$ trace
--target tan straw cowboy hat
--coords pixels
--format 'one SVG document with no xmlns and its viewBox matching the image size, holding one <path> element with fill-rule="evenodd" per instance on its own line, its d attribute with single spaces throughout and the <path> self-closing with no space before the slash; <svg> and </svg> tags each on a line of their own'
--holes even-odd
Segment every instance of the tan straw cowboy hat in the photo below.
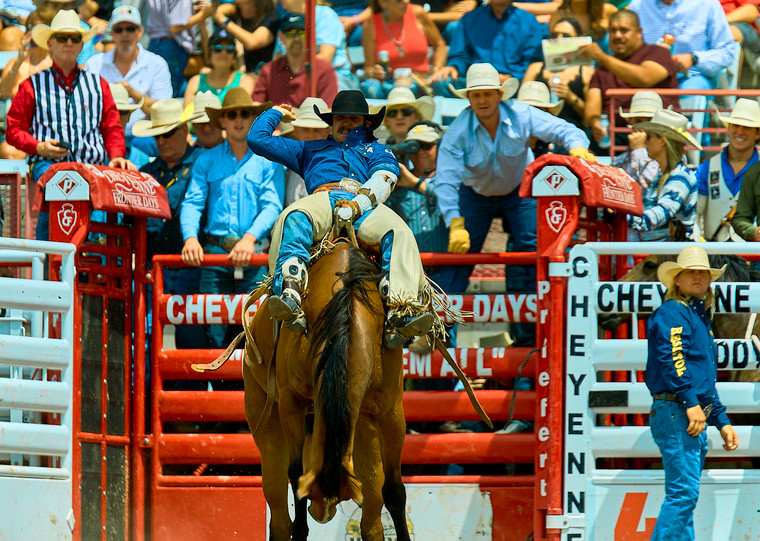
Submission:
<svg viewBox="0 0 760 541">
<path fill-rule="evenodd" d="M 689 123 L 688 118 L 681 114 L 667 109 L 659 109 L 655 113 L 650 121 L 636 123 L 632 128 L 640 129 L 677 141 L 694 146 L 700 150 L 702 150 L 701 146 L 687 130 Z"/>
<path fill-rule="evenodd" d="M 138 103 L 131 102 L 127 91 L 123 85 L 117 83 L 115 84 L 109 84 L 109 87 L 117 108 L 121 112 L 132 112 L 142 107 L 144 100 L 142 97 Z"/>
<path fill-rule="evenodd" d="M 296 119 L 291 124 L 296 127 L 311 128 L 329 128 L 330 126 L 318 117 L 313 108 L 316 107 L 322 112 L 326 112 L 330 110 L 327 104 L 323 99 L 314 97 L 307 97 L 302 103 L 296 113 Z"/>
<path fill-rule="evenodd" d="M 211 90 L 203 92 L 198 92 L 191 103 L 186 107 L 183 114 L 183 118 L 190 117 L 196 115 L 196 112 L 202 116 L 197 117 L 192 121 L 194 124 L 205 123 L 209 123 L 210 120 L 206 112 L 206 108 L 220 109 L 222 105 L 220 100 Z"/>
<path fill-rule="evenodd" d="M 665 262 L 660 265 L 657 272 L 658 279 L 669 289 L 673 289 L 675 277 L 681 272 L 685 270 L 702 270 L 709 271 L 713 281 L 720 277 L 726 269 L 726 264 L 720 269 L 711 268 L 706 251 L 701 246 L 695 245 L 691 245 L 682 249 L 677 258 L 677 262 Z"/>
<path fill-rule="evenodd" d="M 626 119 L 633 118 L 652 118 L 657 110 L 663 109 L 663 103 L 661 97 L 656 93 L 652 91 L 637 91 L 631 100 L 629 112 L 625 113 L 622 107 L 619 108 L 619 113 L 621 117 Z"/>
<path fill-rule="evenodd" d="M 514 95 L 518 89 L 519 83 L 517 79 L 513 77 L 509 78 L 503 83 L 499 83 L 499 73 L 490 63 L 475 63 L 470 66 L 466 73 L 466 88 L 460 90 L 453 87 L 453 85 L 449 84 L 450 91 L 460 98 L 467 99 L 467 92 L 474 90 L 483 90 L 496 89 L 502 91 L 502 101 L 506 101 Z"/>
<path fill-rule="evenodd" d="M 516 100 L 517 101 L 534 107 L 547 109 L 549 113 L 556 116 L 560 113 L 564 105 L 564 100 L 560 100 L 555 103 L 551 103 L 551 95 L 549 89 L 546 84 L 538 81 L 526 81 L 520 88 Z"/>
<path fill-rule="evenodd" d="M 752 99 L 740 98 L 736 102 L 731 112 L 730 116 L 720 116 L 721 121 L 726 124 L 732 124 L 755 128 L 760 128 L 760 105 L 756 100 Z"/>
<path fill-rule="evenodd" d="M 165 134 L 203 115 L 198 113 L 186 118 L 183 117 L 183 109 L 181 101 L 177 99 L 168 99 L 155 102 L 151 107 L 150 119 L 140 120 L 134 123 L 132 130 L 134 135 L 140 137 L 150 137 Z"/>
<path fill-rule="evenodd" d="M 84 30 L 81 26 L 80 19 L 75 10 L 61 10 L 53 18 L 50 25 L 42 24 L 35 25 L 31 31 L 32 38 L 37 45 L 43 49 L 48 50 L 48 40 L 55 34 L 78 34 L 82 36 L 82 43 L 89 41 L 96 33 L 96 29 Z"/>
<path fill-rule="evenodd" d="M 411 107 L 416 110 L 423 120 L 432 120 L 435 110 L 435 103 L 432 97 L 425 96 L 417 99 L 414 94 L 409 88 L 403 87 L 395 87 L 389 92 L 386 103 L 386 112 L 394 107 Z"/>
<path fill-rule="evenodd" d="M 222 128 L 218 121 L 221 115 L 228 110 L 239 109 L 250 109 L 256 117 L 264 111 L 272 107 L 272 102 L 270 101 L 260 104 L 253 102 L 250 94 L 243 88 L 239 87 L 235 87 L 228 90 L 222 102 L 222 107 L 218 108 L 206 107 L 206 112 L 209 118 L 209 122 L 215 127 Z"/>
</svg>

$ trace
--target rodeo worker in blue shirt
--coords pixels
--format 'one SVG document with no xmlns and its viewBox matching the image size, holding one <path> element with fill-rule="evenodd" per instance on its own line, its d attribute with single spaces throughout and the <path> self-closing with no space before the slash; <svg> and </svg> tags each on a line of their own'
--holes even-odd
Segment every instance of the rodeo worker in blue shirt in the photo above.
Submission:
<svg viewBox="0 0 760 541">
<path fill-rule="evenodd" d="M 436 182 L 439 208 L 449 229 L 449 253 L 480 252 L 493 219 L 501 216 L 505 231 L 509 233 L 514 251 L 534 251 L 536 247 L 536 200 L 519 198 L 519 190 L 524 170 L 534 159 L 529 143 L 533 137 L 571 149 L 569 154 L 595 163 L 596 157 L 587 150 L 589 141 L 584 132 L 567 122 L 534 107 L 517 102 L 505 102 L 517 91 L 518 81 L 512 77 L 501 84 L 498 72 L 490 63 L 473 64 L 467 71 L 466 88 L 462 90 L 452 89 L 456 95 L 469 100 L 470 104 L 455 120 L 444 134 L 439 151 Z M 510 270 L 508 288 L 512 293 L 535 292 L 535 266 L 517 266 Z M 455 276 L 450 282 L 452 293 L 466 290 L 473 267 L 459 266 L 451 269 Z M 528 345 L 529 335 L 523 340 L 516 336 L 517 345 Z"/>
<path fill-rule="evenodd" d="M 399 173 L 398 162 L 389 148 L 376 142 L 372 132 L 382 121 L 385 109 L 370 115 L 367 102 L 360 91 L 346 90 L 336 95 L 331 113 L 322 113 L 315 107 L 315 113 L 331 127 L 331 135 L 325 140 L 301 142 L 271 135 L 280 121 L 289 122 L 295 119 L 291 106 L 278 106 L 262 114 L 254 124 L 248 136 L 248 145 L 256 153 L 283 164 L 304 178 L 309 195 L 290 205 L 279 217 L 273 229 L 270 253 L 270 274 L 274 273 L 273 294 L 268 304 L 272 316 L 285 322 L 293 332 L 305 332 L 306 326 L 300 301 L 306 289 L 307 268 L 311 246 L 329 233 L 335 219 L 352 219 L 359 238 L 370 244 L 379 246 L 382 256 L 382 269 L 385 274 L 378 287 L 389 309 L 385 339 L 386 348 L 400 347 L 406 340 L 429 332 L 434 323 L 429 288 L 423 271 L 415 238 L 407 224 L 383 204 L 395 186 Z"/>
<path fill-rule="evenodd" d="M 717 348 L 711 328 L 714 295 L 710 284 L 726 269 L 711 269 L 705 249 L 692 244 L 683 249 L 675 262 L 664 262 L 658 269 L 658 278 L 667 288 L 665 301 L 650 317 L 647 328 L 648 354 L 645 381 L 654 398 L 649 421 L 653 437 L 661 452 L 665 477 L 665 495 L 652 536 L 651 541 L 695 540 L 693 514 L 699 494 L 700 478 L 708 448 L 706 422 L 719 428 L 727 452 L 738 448 L 738 437 L 718 396 L 715 384 L 717 376 Z"/>
<path fill-rule="evenodd" d="M 274 223 L 283 206 L 280 193 L 284 193 L 284 171 L 282 167 L 251 152 L 246 145 L 247 134 L 257 114 L 266 107 L 253 104 L 249 92 L 237 86 L 227 92 L 220 109 L 207 107 L 206 111 L 211 124 L 226 131 L 226 141 L 206 151 L 198 157 L 192 170 L 191 181 L 181 208 L 180 221 L 184 243 L 182 254 L 183 263 L 199 266 L 205 254 L 225 254 L 238 269 L 230 267 L 202 267 L 200 275 L 201 293 L 250 293 L 264 276 L 265 267 L 247 267 L 254 252 L 260 253 Z M 227 325 L 209 325 L 208 334 L 213 347 L 224 348 L 229 342 Z M 206 246 L 201 246 L 198 238 L 202 218 L 205 214 Z M 241 274 L 240 267 L 246 267 Z"/>
</svg>

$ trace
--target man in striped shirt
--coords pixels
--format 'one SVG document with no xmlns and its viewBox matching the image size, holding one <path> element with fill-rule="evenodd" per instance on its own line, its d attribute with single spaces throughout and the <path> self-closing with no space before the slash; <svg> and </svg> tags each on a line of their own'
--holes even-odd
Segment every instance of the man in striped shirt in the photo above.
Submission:
<svg viewBox="0 0 760 541">
<path fill-rule="evenodd" d="M 31 34 L 36 44 L 49 49 L 53 65 L 22 82 L 7 114 L 6 136 L 9 144 L 26 153 L 31 167 L 32 178 L 36 182 L 54 162 L 73 161 L 134 169 L 134 165 L 125 159 L 125 144 L 124 131 L 119 121 L 119 114 L 108 84 L 102 77 L 82 71 L 76 63 L 84 42 L 92 37 L 93 31 L 82 31 L 76 11 L 63 9 L 53 19 L 50 25 L 36 25 Z M 38 238 L 47 239 L 47 219 L 41 215 L 38 225 Z"/>
</svg>

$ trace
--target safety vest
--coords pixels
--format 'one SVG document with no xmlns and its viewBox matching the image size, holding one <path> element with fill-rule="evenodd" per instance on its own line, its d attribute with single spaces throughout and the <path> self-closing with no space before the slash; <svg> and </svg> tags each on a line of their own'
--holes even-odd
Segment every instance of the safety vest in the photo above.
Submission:
<svg viewBox="0 0 760 541">
<path fill-rule="evenodd" d="M 737 204 L 738 194 L 734 195 L 726 184 L 722 169 L 722 152 L 710 159 L 709 163 L 707 185 L 707 203 L 704 214 L 704 235 L 707 240 L 714 241 L 742 241 L 741 237 L 737 235 L 730 224 L 722 225 L 721 222 Z"/>
</svg>

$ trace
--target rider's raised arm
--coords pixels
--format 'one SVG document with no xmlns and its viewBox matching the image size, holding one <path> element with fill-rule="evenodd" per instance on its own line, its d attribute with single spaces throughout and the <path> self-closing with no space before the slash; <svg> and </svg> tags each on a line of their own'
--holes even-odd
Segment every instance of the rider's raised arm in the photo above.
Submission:
<svg viewBox="0 0 760 541">
<path fill-rule="evenodd" d="M 247 137 L 247 145 L 254 153 L 284 165 L 304 178 L 302 162 L 304 148 L 303 143 L 283 137 L 273 135 L 274 132 L 283 116 L 281 112 L 274 109 L 269 109 L 260 115 L 253 124 Z"/>
</svg>

